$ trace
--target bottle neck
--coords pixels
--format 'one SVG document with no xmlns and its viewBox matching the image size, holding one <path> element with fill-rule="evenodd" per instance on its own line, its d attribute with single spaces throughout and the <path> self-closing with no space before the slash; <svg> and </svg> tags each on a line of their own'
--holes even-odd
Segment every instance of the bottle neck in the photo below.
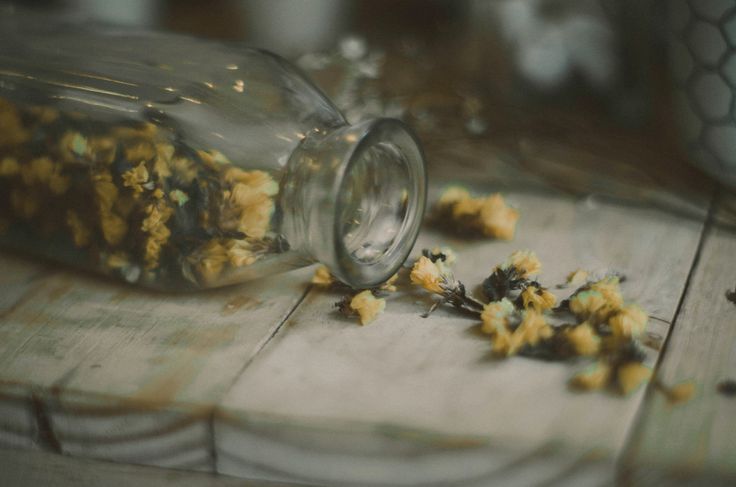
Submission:
<svg viewBox="0 0 736 487">
<path fill-rule="evenodd" d="M 395 273 L 408 256 L 417 236 L 426 205 L 426 176 L 423 155 L 416 138 L 403 123 L 392 119 L 374 119 L 350 126 L 340 127 L 322 137 L 312 136 L 305 138 L 290 157 L 282 189 L 283 232 L 292 249 L 327 266 L 335 277 L 356 288 L 370 287 L 385 281 Z"/>
</svg>

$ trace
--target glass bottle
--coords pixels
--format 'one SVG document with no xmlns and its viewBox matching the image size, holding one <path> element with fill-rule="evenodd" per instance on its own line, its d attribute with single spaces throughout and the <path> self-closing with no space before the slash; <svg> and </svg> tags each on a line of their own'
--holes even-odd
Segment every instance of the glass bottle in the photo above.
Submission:
<svg viewBox="0 0 736 487">
<path fill-rule="evenodd" d="M 410 130 L 396 119 L 376 119 L 350 126 L 328 98 L 282 58 L 261 50 L 170 34 L 37 22 L 9 14 L 0 24 L 0 244 L 123 278 L 129 282 L 169 290 L 217 287 L 321 261 L 343 282 L 362 289 L 386 281 L 402 264 L 416 239 L 426 200 L 426 177 L 422 152 Z"/>
</svg>

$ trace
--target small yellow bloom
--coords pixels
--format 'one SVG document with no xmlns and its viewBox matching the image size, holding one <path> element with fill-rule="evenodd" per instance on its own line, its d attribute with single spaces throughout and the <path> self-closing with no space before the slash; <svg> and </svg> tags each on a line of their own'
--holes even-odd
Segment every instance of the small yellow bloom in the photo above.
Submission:
<svg viewBox="0 0 736 487">
<path fill-rule="evenodd" d="M 686 381 L 670 387 L 667 387 L 659 383 L 659 387 L 665 395 L 669 404 L 674 405 L 689 401 L 695 395 L 696 389 L 695 383 L 691 381 Z"/>
<path fill-rule="evenodd" d="M 4 157 L 0 163 L 0 176 L 13 176 L 19 173 L 20 167 L 17 161 L 14 157 Z"/>
<path fill-rule="evenodd" d="M 156 154 L 156 149 L 153 143 L 148 141 L 143 141 L 130 146 L 125 149 L 125 158 L 132 163 L 140 163 L 151 160 Z"/>
<path fill-rule="evenodd" d="M 606 277 L 590 285 L 590 289 L 599 292 L 604 298 L 606 300 L 607 306 L 613 309 L 619 309 L 623 304 L 623 300 L 620 289 L 618 277 Z"/>
<path fill-rule="evenodd" d="M 527 286 L 521 294 L 524 309 L 532 309 L 538 312 L 541 312 L 553 308 L 556 303 L 556 296 L 544 288 L 538 288 L 535 286 Z"/>
<path fill-rule="evenodd" d="M 625 395 L 627 395 L 639 388 L 643 384 L 647 382 L 651 376 L 652 372 L 650 368 L 643 364 L 636 362 L 629 362 L 618 367 L 617 374 L 617 379 L 620 390 Z"/>
<path fill-rule="evenodd" d="M 494 194 L 484 199 L 480 210 L 479 219 L 482 231 L 485 235 L 504 240 L 510 240 L 514 238 L 516 224 L 519 217 L 518 211 L 507 206 L 503 198 L 500 194 Z"/>
<path fill-rule="evenodd" d="M 610 318 L 608 322 L 614 337 L 619 338 L 635 338 L 639 336 L 645 331 L 648 320 L 646 312 L 638 306 L 634 305 L 629 305 L 620 310 Z"/>
<path fill-rule="evenodd" d="M 237 240 L 231 239 L 224 243 L 227 250 L 230 263 L 233 267 L 240 267 L 250 265 L 258 260 L 258 254 L 254 251 L 253 246 L 248 240 L 242 239 Z"/>
<path fill-rule="evenodd" d="M 506 298 L 501 299 L 503 300 L 487 303 L 484 307 L 480 317 L 482 321 L 481 332 L 492 335 L 506 331 L 509 316 L 514 313 L 514 306 L 512 302 Z"/>
<path fill-rule="evenodd" d="M 601 345 L 601 340 L 589 323 L 583 321 L 583 323 L 565 331 L 565 335 L 575 351 L 577 355 L 584 356 L 594 356 L 599 353 Z"/>
<path fill-rule="evenodd" d="M 376 319 L 377 315 L 384 311 L 386 304 L 385 300 L 381 298 L 377 298 L 372 294 L 370 290 L 366 290 L 359 293 L 353 297 L 350 303 L 350 308 L 359 314 L 361 324 L 365 325 Z"/>
<path fill-rule="evenodd" d="M 571 380 L 570 385 L 574 388 L 582 390 L 598 390 L 604 388 L 609 382 L 611 375 L 611 366 L 608 364 L 600 361 L 585 370 L 575 375 Z"/>
<path fill-rule="evenodd" d="M 398 280 L 399 276 L 398 272 L 393 275 L 385 282 L 379 286 L 379 289 L 384 291 L 391 292 L 396 292 L 397 290 L 395 283 Z"/>
<path fill-rule="evenodd" d="M 441 195 L 437 203 L 437 208 L 448 208 L 461 201 L 470 199 L 471 197 L 470 193 L 464 188 L 457 186 L 451 186 L 446 189 Z"/>
<path fill-rule="evenodd" d="M 321 265 L 317 267 L 310 283 L 320 286 L 330 286 L 334 281 L 333 277 L 326 266 Z"/>
<path fill-rule="evenodd" d="M 547 323 L 543 315 L 532 310 L 528 310 L 523 313 L 521 323 L 510 335 L 507 346 L 503 349 L 499 350 L 496 344 L 494 344 L 494 352 L 507 356 L 511 356 L 516 354 L 526 345 L 533 346 L 537 345 L 540 341 L 551 337 L 553 333 L 552 329 Z"/>
<path fill-rule="evenodd" d="M 189 257 L 188 261 L 192 263 L 200 279 L 204 282 L 210 284 L 214 283 L 221 273 L 226 264 L 229 260 L 227 249 L 220 241 L 214 239 L 209 241 L 202 246 Z"/>
<path fill-rule="evenodd" d="M 442 294 L 444 290 L 441 284 L 444 280 L 444 278 L 438 266 L 425 256 L 421 256 L 415 263 L 411 271 L 410 276 L 411 282 L 422 287 L 426 290 L 438 294 Z"/>
<path fill-rule="evenodd" d="M 534 252 L 529 250 L 520 250 L 512 253 L 503 266 L 503 268 L 507 269 L 511 267 L 515 268 L 520 277 L 524 278 L 528 278 L 539 273 L 542 267 L 541 263 Z"/>
<path fill-rule="evenodd" d="M 100 218 L 100 224 L 103 236 L 107 243 L 113 246 L 119 244 L 127 232 L 128 229 L 126 221 L 117 215 L 108 210 L 100 210 L 99 214 Z"/>
<path fill-rule="evenodd" d="M 569 301 L 570 310 L 581 320 L 590 320 L 594 322 L 599 322 L 604 320 L 610 315 L 616 311 L 621 304 L 619 300 L 620 295 L 611 294 L 610 291 L 607 296 L 595 289 L 590 288 L 576 293 Z"/>
<path fill-rule="evenodd" d="M 71 232 L 74 243 L 76 247 L 86 247 L 91 242 L 91 231 L 82 221 L 78 214 L 72 210 L 68 210 L 66 216 L 66 222 Z"/>
<path fill-rule="evenodd" d="M 149 174 L 144 161 L 141 161 L 136 167 L 127 171 L 123 175 L 123 185 L 133 189 L 135 194 L 141 194 L 144 190 L 143 186 L 149 179 Z"/>
<path fill-rule="evenodd" d="M 589 274 L 587 271 L 580 269 L 573 271 L 568 274 L 566 280 L 567 284 L 573 286 L 580 286 L 586 283 L 589 276 Z"/>
</svg>

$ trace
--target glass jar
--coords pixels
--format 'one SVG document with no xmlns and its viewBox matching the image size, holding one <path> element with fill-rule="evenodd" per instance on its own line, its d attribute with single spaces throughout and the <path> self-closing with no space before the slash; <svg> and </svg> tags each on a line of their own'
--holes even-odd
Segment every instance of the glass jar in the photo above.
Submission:
<svg viewBox="0 0 736 487">
<path fill-rule="evenodd" d="M 129 282 L 169 290 L 222 286 L 320 261 L 339 279 L 359 289 L 385 281 L 402 265 L 416 238 L 425 207 L 426 177 L 422 152 L 412 132 L 398 120 L 376 119 L 351 126 L 325 96 L 285 60 L 261 50 L 168 34 L 50 24 L 9 15 L 0 24 L 0 244 L 123 278 Z"/>
</svg>

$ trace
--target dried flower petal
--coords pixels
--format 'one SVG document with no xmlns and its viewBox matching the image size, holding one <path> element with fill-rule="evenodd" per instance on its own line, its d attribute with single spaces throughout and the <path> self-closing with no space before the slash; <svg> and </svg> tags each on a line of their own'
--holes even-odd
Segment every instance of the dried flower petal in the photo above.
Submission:
<svg viewBox="0 0 736 487">
<path fill-rule="evenodd" d="M 507 206 L 503 198 L 500 194 L 495 194 L 486 198 L 483 202 L 480 212 L 479 218 L 482 230 L 485 235 L 496 238 L 506 240 L 510 240 L 514 238 L 516 224 L 519 217 L 518 211 Z"/>
<path fill-rule="evenodd" d="M 492 302 L 485 305 L 480 317 L 482 321 L 481 332 L 493 335 L 500 332 L 506 331 L 506 327 L 508 323 L 508 319 L 515 311 L 513 303 L 509 300 L 505 298 L 500 301 Z"/>
<path fill-rule="evenodd" d="M 570 385 L 574 388 L 582 390 L 598 390 L 604 388 L 609 382 L 611 375 L 611 366 L 604 362 L 599 361 L 576 375 L 571 380 Z"/>
<path fill-rule="evenodd" d="M 593 356 L 599 353 L 601 346 L 601 340 L 589 323 L 583 322 L 582 324 L 569 328 L 564 332 L 567 339 L 572 346 L 576 354 L 582 356 Z"/>
<path fill-rule="evenodd" d="M 538 312 L 541 312 L 553 308 L 556 303 L 556 296 L 546 289 L 531 285 L 525 288 L 521 295 L 522 302 L 525 309 L 532 309 Z"/>
<path fill-rule="evenodd" d="M 317 267 L 310 283 L 320 286 L 328 286 L 332 285 L 334 281 L 333 277 L 326 266 L 321 265 Z"/>
<path fill-rule="evenodd" d="M 566 278 L 566 284 L 574 286 L 579 286 L 583 285 L 588 280 L 589 274 L 586 270 L 579 269 L 569 273 Z"/>
<path fill-rule="evenodd" d="M 370 290 L 365 290 L 354 296 L 350 302 L 350 308 L 359 314 L 361 324 L 365 325 L 376 319 L 377 315 L 384 311 L 386 303 L 384 299 L 375 297 Z"/>
<path fill-rule="evenodd" d="M 534 275 L 538 274 L 541 270 L 542 265 L 535 253 L 529 250 L 519 250 L 512 253 L 502 267 L 507 269 L 512 268 L 516 269 L 518 275 L 522 278 L 529 278 Z"/>
<path fill-rule="evenodd" d="M 624 395 L 628 395 L 637 389 L 643 384 L 647 382 L 651 376 L 652 370 L 647 366 L 638 362 L 629 362 L 619 366 L 617 370 L 617 380 L 619 388 Z"/>
<path fill-rule="evenodd" d="M 638 306 L 634 305 L 630 305 L 623 308 L 610 318 L 608 322 L 614 337 L 621 338 L 635 338 L 639 336 L 645 331 L 648 320 L 648 314 Z"/>
<path fill-rule="evenodd" d="M 411 271 L 410 276 L 411 282 L 422 287 L 426 290 L 438 294 L 443 294 L 443 289 L 441 284 L 443 281 L 443 276 L 438 266 L 425 256 L 421 256 L 415 263 Z"/>
</svg>

